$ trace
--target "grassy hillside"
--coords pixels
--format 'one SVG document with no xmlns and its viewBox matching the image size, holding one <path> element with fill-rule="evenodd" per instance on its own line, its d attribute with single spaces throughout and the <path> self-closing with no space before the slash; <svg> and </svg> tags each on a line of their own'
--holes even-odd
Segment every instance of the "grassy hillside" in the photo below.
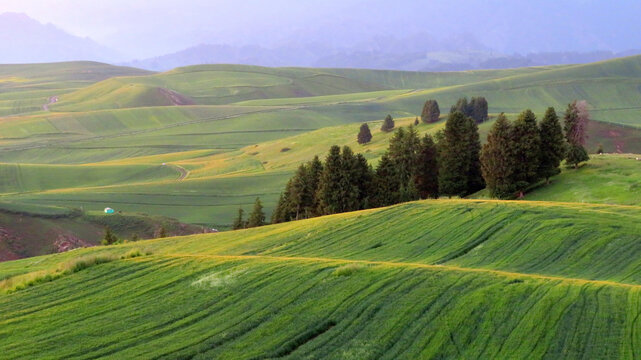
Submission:
<svg viewBox="0 0 641 360">
<path fill-rule="evenodd" d="M 275 69 L 251 66 L 215 65 L 201 65 L 175 69 L 169 72 L 143 77 L 122 77 L 101 82 L 89 87 L 61 97 L 61 101 L 52 108 L 58 111 L 80 111 L 132 107 L 166 105 L 186 105 L 192 103 L 206 105 L 229 104 L 245 100 L 271 98 L 283 98 L 352 93 L 381 90 L 387 88 L 376 84 L 366 83 L 313 69 Z M 168 90 L 174 93 L 175 97 L 165 96 Z"/>
<path fill-rule="evenodd" d="M 227 358 L 244 359 L 268 357 L 366 359 L 463 358 L 537 359 L 542 358 L 637 358 L 639 349 L 639 274 L 639 208 L 520 202 L 456 201 L 423 202 L 230 233 L 161 240 L 74 252 L 0 264 L 4 290 L 14 289 L 30 279 L 33 286 L 0 296 L 3 356 L 9 359 L 30 357 L 85 358 Z M 48 272 L 50 281 L 38 283 Z M 141 256 L 119 259 L 127 253 Z"/>
<path fill-rule="evenodd" d="M 44 106 L 52 102 L 50 99 L 115 76 L 124 76 L 147 75 L 151 72 L 132 68 L 121 67 L 92 62 L 67 62 L 63 63 L 16 65 L 0 65 L 0 116 L 4 116 L 42 111 Z"/>
</svg>

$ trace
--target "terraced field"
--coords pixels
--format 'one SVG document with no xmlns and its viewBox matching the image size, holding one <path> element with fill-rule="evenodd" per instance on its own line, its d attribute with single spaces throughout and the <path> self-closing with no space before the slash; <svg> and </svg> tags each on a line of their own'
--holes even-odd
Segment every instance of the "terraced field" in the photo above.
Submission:
<svg viewBox="0 0 641 360">
<path fill-rule="evenodd" d="M 11 292 L 0 294 L 3 356 L 9 359 L 30 357 L 83 358 L 294 358 L 414 359 L 419 358 L 504 358 L 519 359 L 564 358 L 635 359 L 640 351 L 639 325 L 641 278 L 639 269 L 641 207 L 503 201 L 437 200 L 333 216 L 249 230 L 81 250 L 0 264 L 0 278 L 8 279 L 1 287 L 10 291 L 24 280 L 56 269 L 75 260 L 97 255 L 104 262 Z M 143 255 L 127 259 L 112 258 L 128 253 Z"/>
</svg>

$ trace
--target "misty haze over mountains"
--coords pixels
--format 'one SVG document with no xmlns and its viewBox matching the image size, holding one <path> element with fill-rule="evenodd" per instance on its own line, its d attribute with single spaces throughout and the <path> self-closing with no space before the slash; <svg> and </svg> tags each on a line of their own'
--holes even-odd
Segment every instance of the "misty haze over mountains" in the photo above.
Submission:
<svg viewBox="0 0 641 360">
<path fill-rule="evenodd" d="M 603 7 L 599 4 L 576 11 L 587 20 L 577 25 L 560 24 L 556 30 L 567 36 L 546 37 L 536 32 L 546 32 L 535 21 L 550 4 L 546 4 L 530 9 L 532 13 L 521 21 L 523 26 L 506 28 L 511 21 L 494 22 L 488 16 L 486 25 L 477 32 L 450 17 L 451 26 L 442 18 L 426 17 L 423 24 L 419 21 L 401 21 L 401 14 L 389 12 L 389 21 L 380 21 L 380 13 L 390 6 L 384 2 L 374 1 L 379 7 L 370 18 L 359 18 L 358 4 L 345 5 L 345 9 L 334 17 L 324 17 L 307 27 L 302 27 L 300 17 L 290 23 L 280 24 L 284 30 L 279 32 L 277 23 L 266 26 L 264 32 L 257 31 L 252 35 L 239 35 L 217 23 L 208 28 L 189 29 L 161 27 L 156 37 L 159 45 L 171 37 L 172 47 L 181 51 L 159 52 L 147 58 L 137 59 L 128 50 L 127 44 L 145 36 L 138 34 L 120 35 L 123 49 L 118 46 L 104 46 L 89 38 L 72 35 L 53 24 L 43 24 L 24 14 L 16 13 L 0 13 L 0 36 L 6 49 L 0 53 L 0 63 L 23 63 L 89 60 L 128 65 L 151 70 L 162 71 L 186 65 L 213 63 L 228 63 L 273 66 L 338 67 L 430 71 L 449 71 L 475 69 L 487 69 L 590 62 L 641 53 L 641 50 L 631 50 L 638 44 L 628 42 L 606 25 L 596 31 L 598 21 L 593 16 Z M 509 2 L 496 15 L 506 15 L 525 9 Z M 479 23 L 478 19 L 472 19 L 474 9 L 462 9 L 460 15 L 470 19 L 469 23 Z M 549 21 L 562 21 L 562 10 L 549 13 Z M 422 11 L 424 6 L 411 4 L 409 10 Z M 434 28 L 439 26 L 445 30 L 435 33 Z M 626 14 L 609 14 L 619 18 Z M 380 26 L 372 27 L 375 22 L 380 22 Z"/>
</svg>

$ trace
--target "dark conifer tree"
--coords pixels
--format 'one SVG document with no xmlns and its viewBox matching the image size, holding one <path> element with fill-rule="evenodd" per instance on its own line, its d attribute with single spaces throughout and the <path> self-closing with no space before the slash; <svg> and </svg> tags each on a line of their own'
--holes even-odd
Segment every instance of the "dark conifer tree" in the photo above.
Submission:
<svg viewBox="0 0 641 360">
<path fill-rule="evenodd" d="M 452 114 L 458 111 L 459 112 L 468 117 L 472 115 L 472 113 L 470 105 L 469 105 L 467 97 L 463 97 L 458 99 L 456 104 L 451 107 L 450 110 L 450 114 Z"/>
<path fill-rule="evenodd" d="M 285 214 L 286 210 L 286 201 L 285 192 L 281 193 L 276 207 L 275 208 L 272 213 L 271 219 L 271 223 L 274 224 L 285 222 L 289 221 Z"/>
<path fill-rule="evenodd" d="M 414 126 L 418 126 L 419 124 L 419 122 L 418 117 L 416 117 L 414 122 Z"/>
<path fill-rule="evenodd" d="M 564 128 L 568 146 L 568 150 L 566 156 L 566 163 L 577 169 L 579 163 L 589 160 L 589 157 L 584 147 L 585 143 L 585 133 L 589 117 L 587 110 L 587 103 L 584 101 L 579 102 L 575 101 L 569 104 L 564 116 Z"/>
<path fill-rule="evenodd" d="M 398 176 L 394 164 L 390 159 L 389 155 L 386 152 L 381 158 L 376 169 L 373 183 L 374 193 L 372 198 L 371 205 L 377 207 L 381 207 L 399 203 L 399 191 Z"/>
<path fill-rule="evenodd" d="M 367 123 L 363 123 L 360 128 L 359 132 L 357 136 L 357 140 L 359 144 L 365 144 L 370 142 L 372 138 L 372 135 L 369 127 Z"/>
<path fill-rule="evenodd" d="M 427 123 L 433 123 L 438 122 L 440 115 L 440 111 L 438 103 L 436 100 L 427 100 L 424 105 L 421 115 L 422 122 Z"/>
<path fill-rule="evenodd" d="M 487 140 L 482 149 L 481 156 L 482 171 L 490 196 L 501 199 L 506 199 L 512 197 L 516 189 L 512 181 L 515 168 L 515 160 L 512 151 L 512 129 L 510 123 L 503 113 L 501 113 L 492 127 L 488 135 Z"/>
<path fill-rule="evenodd" d="M 105 229 L 104 236 L 101 242 L 102 245 L 110 245 L 115 243 L 119 240 L 118 239 L 112 232 L 110 228 L 111 227 L 106 226 Z"/>
<path fill-rule="evenodd" d="M 566 150 L 566 144 L 560 122 L 554 108 L 549 107 L 539 125 L 541 144 L 540 161 L 538 173 L 541 178 L 545 178 L 548 184 L 551 176 L 557 175 L 560 171 L 559 167 L 561 162 L 565 156 Z"/>
<path fill-rule="evenodd" d="M 476 123 L 481 123 L 487 121 L 488 117 L 488 105 L 487 100 L 483 97 L 473 97 L 469 104 L 469 115 L 474 119 Z"/>
<path fill-rule="evenodd" d="M 164 225 L 161 225 L 161 229 L 160 227 L 158 238 L 163 238 L 167 237 L 167 233 L 166 229 Z"/>
<path fill-rule="evenodd" d="M 536 117 L 531 110 L 527 109 L 521 113 L 513 125 L 511 138 L 512 150 L 515 157 L 515 168 L 512 181 L 517 191 L 524 191 L 532 184 L 540 179 L 539 174 L 541 143 L 539 131 L 537 126 Z"/>
<path fill-rule="evenodd" d="M 407 131 L 403 128 L 399 128 L 391 139 L 389 144 L 388 155 L 393 164 L 396 169 L 398 187 L 405 186 L 416 173 L 418 160 L 420 149 L 420 139 L 417 132 L 412 125 L 410 126 Z"/>
<path fill-rule="evenodd" d="M 339 191 L 340 191 L 341 171 L 341 160 L 340 147 L 335 145 L 330 148 L 330 150 L 325 160 L 321 174 L 317 192 L 318 206 L 319 206 L 318 213 L 322 215 L 334 214 L 340 211 L 340 203 L 341 201 Z"/>
<path fill-rule="evenodd" d="M 385 118 L 381 127 L 381 131 L 388 132 L 392 130 L 395 126 L 395 123 L 391 115 L 388 114 Z"/>
<path fill-rule="evenodd" d="M 245 221 L 243 220 L 244 210 L 241 208 L 238 209 L 238 214 L 233 223 L 232 226 L 233 229 L 236 230 L 245 228 Z"/>
<path fill-rule="evenodd" d="M 288 199 L 290 203 L 290 211 L 294 214 L 293 219 L 297 220 L 305 217 L 306 208 L 311 206 L 313 201 L 314 195 L 310 190 L 307 182 L 309 181 L 308 172 L 308 168 L 305 164 L 301 164 L 292 178 L 289 188 L 289 194 Z"/>
<path fill-rule="evenodd" d="M 259 198 L 257 197 L 251 214 L 250 215 L 247 222 L 247 227 L 250 228 L 255 227 L 259 227 L 265 225 L 265 215 L 263 211 L 263 207 L 261 202 Z"/>
<path fill-rule="evenodd" d="M 472 194 L 485 188 L 485 183 L 482 174 L 480 158 L 481 144 L 477 123 L 470 117 L 468 117 L 467 125 L 468 141 L 468 146 L 467 153 L 469 157 L 469 165 L 467 187 L 467 194 Z"/>
<path fill-rule="evenodd" d="M 312 161 L 308 163 L 308 179 L 307 184 L 308 188 L 307 190 L 310 194 L 311 202 L 306 210 L 306 216 L 309 217 L 317 216 L 318 204 L 318 200 L 317 195 L 321 176 L 323 169 L 323 165 L 318 156 L 315 156 Z"/>
<path fill-rule="evenodd" d="M 340 177 L 337 198 L 337 212 L 344 212 L 356 210 L 360 209 L 360 203 L 359 199 L 360 195 L 359 186 L 356 182 L 357 174 L 357 161 L 358 161 L 350 147 L 344 146 L 341 153 L 340 160 L 340 169 L 339 171 Z"/>
<path fill-rule="evenodd" d="M 459 111 L 455 111 L 448 116 L 445 127 L 442 140 L 439 143 L 439 189 L 440 193 L 448 196 L 465 196 L 469 194 L 468 189 L 468 174 L 470 170 L 472 157 L 470 154 L 470 133 L 471 128 L 469 122 L 472 120 Z"/>
<path fill-rule="evenodd" d="M 420 198 L 439 198 L 438 177 L 438 154 L 436 146 L 432 138 L 428 133 L 422 139 L 419 153 L 415 177 L 416 187 Z"/>
</svg>

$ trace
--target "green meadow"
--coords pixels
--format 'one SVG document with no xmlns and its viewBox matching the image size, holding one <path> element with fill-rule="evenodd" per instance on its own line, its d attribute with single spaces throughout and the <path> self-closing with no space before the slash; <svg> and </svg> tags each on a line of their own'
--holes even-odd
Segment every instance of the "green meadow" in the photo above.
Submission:
<svg viewBox="0 0 641 360">
<path fill-rule="evenodd" d="M 440 200 L 419 202 L 228 233 L 164 239 L 81 250 L 0 264 L 2 344 L 4 358 L 227 358 L 244 359 L 267 358 L 413 359 L 418 358 L 500 358 L 523 359 L 554 358 L 636 358 L 639 353 L 639 272 L 639 223 L 641 208 L 622 206 L 498 201 Z"/>
</svg>

